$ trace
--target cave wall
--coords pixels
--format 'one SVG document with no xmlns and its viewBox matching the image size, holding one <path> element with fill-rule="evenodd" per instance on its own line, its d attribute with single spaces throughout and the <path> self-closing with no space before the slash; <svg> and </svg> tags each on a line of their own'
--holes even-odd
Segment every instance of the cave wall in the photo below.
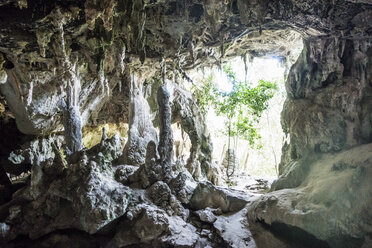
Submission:
<svg viewBox="0 0 372 248">
<path fill-rule="evenodd" d="M 286 171 L 296 160 L 305 165 L 300 166 L 302 177 L 306 174 L 307 164 L 321 154 L 338 152 L 362 144 L 371 142 L 371 114 L 368 110 L 371 102 L 372 84 L 370 73 L 371 59 L 371 46 L 369 40 L 360 40 L 338 39 L 327 39 L 307 40 L 302 53 L 291 69 L 286 84 L 288 95 L 282 114 L 282 125 L 284 130 L 290 137 L 290 144 L 284 144 L 282 159 L 280 166 L 280 174 L 288 173 L 290 169 Z M 289 179 L 291 188 L 302 181 L 301 176 L 297 175 L 295 179 Z M 276 184 L 281 184 L 282 178 Z M 277 187 L 286 187 L 284 184 Z"/>
<path fill-rule="evenodd" d="M 259 220 L 273 227 L 280 224 L 286 228 L 293 228 L 292 235 L 300 235 L 296 228 L 304 231 L 325 242 L 326 247 L 370 247 L 372 242 L 369 236 L 371 228 L 370 222 L 372 214 L 369 208 L 372 197 L 368 190 L 371 186 L 370 179 L 372 175 L 371 116 L 372 92 L 371 61 L 371 39 L 356 39 L 328 38 L 326 39 L 309 39 L 304 41 L 304 50 L 290 70 L 286 84 L 288 97 L 284 105 L 281 122 L 284 130 L 291 140 L 283 146 L 283 153 L 280 165 L 280 177 L 272 185 L 271 192 L 255 201 L 248 212 L 248 218 L 255 221 Z M 308 247 L 317 247 L 312 239 Z"/>
</svg>

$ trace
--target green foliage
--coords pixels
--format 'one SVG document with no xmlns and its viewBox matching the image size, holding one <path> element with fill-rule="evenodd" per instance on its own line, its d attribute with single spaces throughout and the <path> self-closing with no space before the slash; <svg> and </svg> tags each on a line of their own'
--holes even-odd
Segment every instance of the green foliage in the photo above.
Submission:
<svg viewBox="0 0 372 248">
<path fill-rule="evenodd" d="M 211 105 L 215 102 L 215 98 L 217 97 L 218 93 L 218 92 L 213 81 L 214 79 L 213 75 L 212 74 L 205 78 L 204 78 L 201 84 L 201 87 L 197 87 L 196 85 L 193 85 L 192 89 L 194 96 L 197 101 L 197 103 L 203 115 L 206 115 Z"/>
<path fill-rule="evenodd" d="M 204 79 L 199 87 L 194 86 L 192 90 L 195 98 L 201 110 L 204 115 L 208 112 L 209 108 L 213 106 L 218 116 L 224 116 L 227 118 L 226 127 L 224 133 L 230 137 L 235 136 L 248 140 L 252 147 L 260 137 L 257 131 L 256 125 L 263 111 L 268 108 L 268 102 L 274 95 L 278 88 L 276 84 L 268 81 L 259 80 L 258 85 L 254 87 L 249 82 L 239 81 L 236 77 L 235 73 L 230 66 L 224 66 L 223 70 L 232 86 L 231 92 L 222 92 L 218 90 L 215 84 L 213 74 Z"/>
</svg>

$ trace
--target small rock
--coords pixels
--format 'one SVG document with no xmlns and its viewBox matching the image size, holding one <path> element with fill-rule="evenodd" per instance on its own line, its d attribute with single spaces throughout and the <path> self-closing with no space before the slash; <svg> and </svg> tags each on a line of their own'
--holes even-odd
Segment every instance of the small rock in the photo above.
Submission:
<svg viewBox="0 0 372 248">
<path fill-rule="evenodd" d="M 197 214 L 200 220 L 204 222 L 212 224 L 213 223 L 217 220 L 217 218 L 213 213 L 211 210 L 212 209 L 206 208 L 208 209 L 196 211 L 195 214 Z"/>
</svg>

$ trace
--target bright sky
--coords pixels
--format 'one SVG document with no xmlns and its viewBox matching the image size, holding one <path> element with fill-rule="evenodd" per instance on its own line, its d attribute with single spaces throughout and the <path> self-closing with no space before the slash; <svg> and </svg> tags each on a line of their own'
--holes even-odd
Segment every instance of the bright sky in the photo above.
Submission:
<svg viewBox="0 0 372 248">
<path fill-rule="evenodd" d="M 283 81 L 285 68 L 277 58 L 254 58 L 252 62 L 248 64 L 247 80 L 252 83 L 253 88 L 261 79 L 279 83 L 278 84 L 279 88 L 283 90 Z M 211 137 L 213 144 L 213 161 L 222 161 L 224 155 L 223 151 L 228 141 L 226 136 L 221 135 L 220 131 L 224 130 L 226 117 L 222 116 L 217 116 L 212 107 L 208 112 L 206 120 L 208 128 L 211 133 Z M 280 110 L 273 109 L 274 113 L 270 113 L 271 119 L 277 129 L 273 130 L 265 130 L 266 126 L 260 123 L 260 133 L 262 136 L 262 142 L 265 147 L 270 147 L 266 143 L 266 132 L 274 132 L 276 136 L 267 138 L 271 140 L 278 136 L 279 143 L 274 146 L 280 158 L 282 132 L 280 124 L 280 115 L 282 104 L 276 107 Z M 228 82 L 226 74 L 215 67 L 206 71 L 205 75 L 214 74 L 214 78 L 218 88 L 222 91 L 227 92 L 232 91 L 232 85 Z M 263 158 L 259 154 L 255 154 L 254 150 L 250 149 L 251 157 L 248 172 L 251 173 L 251 163 L 258 164 L 262 167 L 262 163 L 267 163 L 267 167 L 273 168 L 272 171 L 275 172 L 271 157 L 271 151 L 265 152 L 269 158 Z M 245 81 L 245 66 L 243 60 L 239 57 L 229 62 L 233 70 L 236 74 L 237 79 L 241 81 Z M 241 140 L 237 149 L 237 155 L 241 163 L 245 160 L 248 143 L 247 141 Z"/>
<path fill-rule="evenodd" d="M 279 81 L 283 79 L 284 72 L 285 68 L 281 65 L 279 60 L 276 58 L 254 58 L 252 62 L 248 64 L 248 69 L 247 80 L 255 85 L 261 79 L 271 81 Z M 228 92 L 232 90 L 232 85 L 228 82 L 226 74 L 222 71 L 214 68 L 215 72 L 217 76 L 215 77 L 218 88 L 222 91 Z M 238 80 L 243 81 L 245 80 L 245 66 L 243 61 L 240 57 L 236 59 L 231 61 L 230 63 L 234 72 L 235 72 Z"/>
</svg>

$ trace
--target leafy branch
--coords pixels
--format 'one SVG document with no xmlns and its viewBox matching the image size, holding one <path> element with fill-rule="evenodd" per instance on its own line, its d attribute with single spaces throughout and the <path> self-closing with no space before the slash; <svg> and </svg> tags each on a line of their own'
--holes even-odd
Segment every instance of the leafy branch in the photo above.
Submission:
<svg viewBox="0 0 372 248">
<path fill-rule="evenodd" d="M 229 92 L 223 92 L 218 90 L 214 81 L 214 77 L 211 73 L 206 79 L 205 77 L 199 86 L 194 86 L 192 90 L 195 98 L 204 116 L 212 106 L 219 116 L 224 116 L 228 119 L 225 124 L 225 128 L 224 133 L 230 137 L 236 136 L 248 140 L 252 147 L 256 141 L 260 139 L 256 126 L 263 111 L 267 109 L 269 100 L 273 97 L 278 88 L 277 84 L 275 83 L 263 80 L 259 80 L 258 85 L 253 87 L 252 83 L 238 80 L 231 66 L 223 66 L 223 71 L 226 75 L 229 82 L 232 86 L 232 90 Z"/>
</svg>

